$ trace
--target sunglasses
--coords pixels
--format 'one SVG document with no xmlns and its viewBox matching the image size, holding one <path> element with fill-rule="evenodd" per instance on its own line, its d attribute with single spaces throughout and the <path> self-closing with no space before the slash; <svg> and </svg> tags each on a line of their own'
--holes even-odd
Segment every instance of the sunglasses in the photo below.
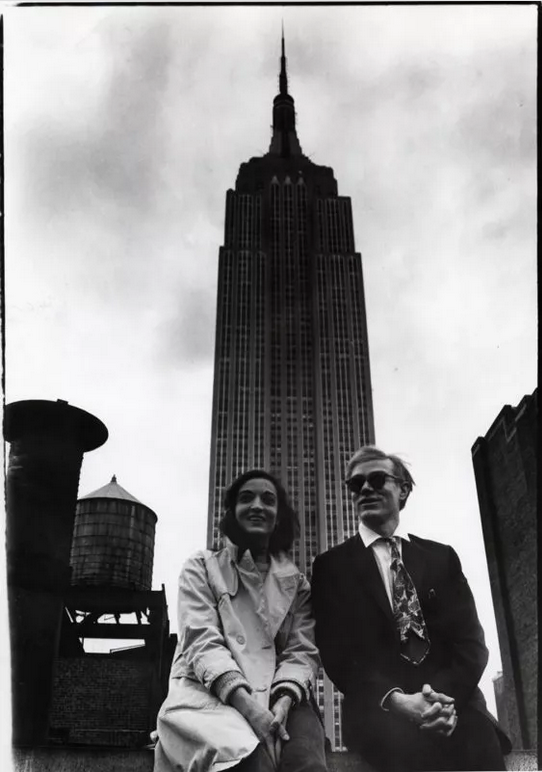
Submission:
<svg viewBox="0 0 542 772">
<path fill-rule="evenodd" d="M 388 479 L 392 479 L 401 482 L 401 478 L 398 477 L 383 471 L 375 471 L 369 473 L 367 476 L 363 475 L 356 475 L 345 481 L 347 487 L 353 494 L 359 494 L 367 482 L 374 491 L 378 491 L 382 489 Z"/>
</svg>

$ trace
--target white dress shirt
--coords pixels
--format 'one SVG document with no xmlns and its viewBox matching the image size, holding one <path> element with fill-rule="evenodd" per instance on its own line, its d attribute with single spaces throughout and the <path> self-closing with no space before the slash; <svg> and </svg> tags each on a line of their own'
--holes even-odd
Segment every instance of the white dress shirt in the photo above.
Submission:
<svg viewBox="0 0 542 772">
<path fill-rule="evenodd" d="M 391 608 L 393 609 L 392 596 L 391 553 L 391 545 L 387 542 L 382 541 L 383 537 L 369 528 L 362 522 L 359 523 L 359 534 L 366 548 L 371 546 L 381 575 Z M 405 527 L 400 523 L 392 536 L 400 537 L 397 543 L 400 555 L 402 559 L 402 538 L 410 542 L 410 538 Z"/>
<path fill-rule="evenodd" d="M 383 537 L 375 532 L 360 521 L 358 530 L 361 538 L 366 548 L 372 547 L 373 552 L 389 600 L 390 606 L 393 611 L 392 590 L 391 559 L 391 546 L 389 542 L 383 542 Z M 402 559 L 402 539 L 410 541 L 410 537 L 400 522 L 392 536 L 400 537 L 397 542 L 399 552 Z M 386 701 L 390 694 L 394 691 L 404 692 L 401 688 L 395 687 L 387 692 L 383 697 L 380 703 L 381 708 L 386 712 L 390 709 L 385 707 Z"/>
</svg>

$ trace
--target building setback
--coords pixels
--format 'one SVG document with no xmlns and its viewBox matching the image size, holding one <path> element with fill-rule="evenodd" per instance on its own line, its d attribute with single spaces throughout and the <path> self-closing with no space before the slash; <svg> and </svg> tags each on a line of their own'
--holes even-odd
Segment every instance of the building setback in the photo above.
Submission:
<svg viewBox="0 0 542 772">
<path fill-rule="evenodd" d="M 503 673 L 495 682 L 496 697 L 499 719 L 508 732 L 515 749 L 535 749 L 537 742 L 537 522 L 536 502 L 537 469 L 537 390 L 531 395 L 525 396 L 517 407 L 504 406 L 485 436 L 477 439 L 472 449 L 473 461 L 503 668 Z"/>
<path fill-rule="evenodd" d="M 296 132 L 294 101 L 288 90 L 283 38 L 278 95 L 274 98 L 272 138 L 268 152 L 241 165 L 234 190 L 227 191 L 224 246 L 220 248 L 216 333 L 208 530 L 208 548 L 216 548 L 220 541 L 218 526 L 225 487 L 240 473 L 252 468 L 263 468 L 277 475 L 286 487 L 300 516 L 301 533 L 294 557 L 300 568 L 310 575 L 314 556 L 353 535 L 358 524 L 343 483 L 346 460 L 358 446 L 375 441 L 361 255 L 355 251 L 351 199 L 339 195 L 332 168 L 316 165 L 303 154 Z M 342 748 L 339 696 L 327 680 L 319 679 L 319 702 L 325 702 L 326 732 L 334 749 Z"/>
</svg>

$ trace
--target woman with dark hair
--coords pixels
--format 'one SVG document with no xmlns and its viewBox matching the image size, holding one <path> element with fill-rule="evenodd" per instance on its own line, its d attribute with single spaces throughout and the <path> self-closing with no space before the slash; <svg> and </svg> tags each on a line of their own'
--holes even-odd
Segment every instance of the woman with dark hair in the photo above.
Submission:
<svg viewBox="0 0 542 772">
<path fill-rule="evenodd" d="M 281 484 L 273 475 L 261 470 L 253 470 L 238 477 L 226 491 L 224 515 L 220 524 L 226 546 L 217 551 L 199 551 L 184 564 L 179 581 L 179 640 L 172 665 L 169 692 L 158 717 L 154 772 L 220 772 L 227 769 L 244 772 L 325 772 L 324 733 L 311 690 L 320 659 L 315 644 L 309 584 L 288 555 L 298 531 L 297 517 Z"/>
</svg>

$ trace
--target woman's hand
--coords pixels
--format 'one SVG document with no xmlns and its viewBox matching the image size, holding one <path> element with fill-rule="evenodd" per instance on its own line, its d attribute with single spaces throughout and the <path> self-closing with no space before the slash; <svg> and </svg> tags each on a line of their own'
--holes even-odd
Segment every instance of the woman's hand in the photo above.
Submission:
<svg viewBox="0 0 542 772">
<path fill-rule="evenodd" d="M 286 724 L 289 712 L 293 704 L 293 700 L 289 695 L 285 694 L 278 698 L 273 704 L 271 711 L 274 715 L 273 723 L 276 727 L 275 734 L 275 756 L 278 765 L 281 755 L 283 742 L 287 741 L 289 737 L 286 730 Z M 281 728 L 284 731 L 280 733 Z"/>
<path fill-rule="evenodd" d="M 278 767 L 280 758 L 281 744 L 289 739 L 282 718 L 285 705 L 275 713 L 264 707 L 242 687 L 234 691 L 230 698 L 230 702 L 234 708 L 240 712 L 248 722 L 271 758 L 274 766 Z"/>
</svg>

